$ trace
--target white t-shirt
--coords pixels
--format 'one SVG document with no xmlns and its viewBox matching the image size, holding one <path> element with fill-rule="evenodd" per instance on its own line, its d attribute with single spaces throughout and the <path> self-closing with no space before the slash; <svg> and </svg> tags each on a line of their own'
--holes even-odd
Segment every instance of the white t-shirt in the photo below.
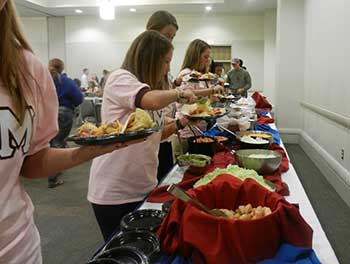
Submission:
<svg viewBox="0 0 350 264">
<path fill-rule="evenodd" d="M 50 74 L 47 69 L 32 53 L 25 51 L 24 54 L 30 73 L 26 76 L 33 76 L 28 78 L 28 83 L 22 81 L 24 94 L 28 107 L 26 110 L 25 117 L 22 125 L 19 123 L 15 108 L 7 90 L 0 81 L 0 185 L 0 263 L 13 264 L 21 263 L 32 264 L 40 264 L 42 261 L 40 247 L 40 237 L 33 220 L 33 205 L 30 199 L 20 181 L 20 173 L 24 159 L 29 155 L 32 155 L 49 146 L 49 142 L 57 133 L 57 118 L 58 102 L 55 88 Z"/>
<path fill-rule="evenodd" d="M 88 76 L 85 74 L 84 73 L 81 77 L 81 87 L 86 88 L 88 88 L 88 81 L 89 83 Z"/>
<path fill-rule="evenodd" d="M 104 205 L 114 205 L 140 201 L 152 190 L 157 186 L 157 180 L 158 154 L 161 137 L 161 132 L 158 132 L 148 137 L 146 141 L 136 144 L 127 147 L 99 157 L 94 159 L 91 167 L 89 183 L 88 200 L 93 203 Z M 121 69 L 112 73 L 108 79 L 104 89 L 103 101 L 101 110 L 102 122 L 110 122 L 117 119 L 124 123 L 130 114 L 136 110 L 135 101 L 136 96 L 141 89 L 149 86 L 139 81 L 134 75 L 127 71 Z M 150 115 L 159 126 L 163 127 L 163 111 L 149 111 Z"/>
</svg>

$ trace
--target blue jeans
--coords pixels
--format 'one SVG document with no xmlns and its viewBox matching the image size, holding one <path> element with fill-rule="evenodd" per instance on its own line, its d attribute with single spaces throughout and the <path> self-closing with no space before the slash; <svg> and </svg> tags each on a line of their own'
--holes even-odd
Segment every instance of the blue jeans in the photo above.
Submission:
<svg viewBox="0 0 350 264">
<path fill-rule="evenodd" d="M 57 135 L 52 139 L 50 143 L 51 147 L 56 148 L 66 148 L 66 143 L 65 139 L 68 137 L 70 132 L 72 128 L 74 116 L 74 110 L 63 106 L 59 107 L 58 119 L 59 131 Z M 58 177 L 60 173 L 57 173 L 57 174 L 49 176 L 48 179 L 49 183 L 52 182 L 52 183 L 56 182 Z"/>
<path fill-rule="evenodd" d="M 52 139 L 51 143 L 51 147 L 58 148 L 65 148 L 66 144 L 65 140 L 69 135 L 73 125 L 74 114 L 74 110 L 63 106 L 59 107 L 58 119 L 59 131 L 57 135 Z"/>
</svg>

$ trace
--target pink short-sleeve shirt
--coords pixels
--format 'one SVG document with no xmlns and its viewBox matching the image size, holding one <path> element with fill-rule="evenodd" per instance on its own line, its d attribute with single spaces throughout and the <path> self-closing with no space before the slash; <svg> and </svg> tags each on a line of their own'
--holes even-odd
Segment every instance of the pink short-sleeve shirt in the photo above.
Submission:
<svg viewBox="0 0 350 264">
<path fill-rule="evenodd" d="M 127 147 L 99 157 L 94 159 L 91 167 L 89 183 L 88 200 L 93 203 L 104 205 L 114 205 L 140 201 L 157 185 L 157 180 L 158 154 L 161 137 L 161 132 L 158 132 L 148 137 L 146 141 L 136 144 Z M 147 84 L 141 82 L 132 74 L 125 70 L 121 69 L 112 73 L 108 79 L 104 91 L 101 114 L 102 118 L 102 122 L 110 122 L 117 119 L 124 123 L 129 115 L 136 109 L 135 102 L 136 96 L 141 89 L 149 87 Z M 163 110 L 158 111 L 148 111 L 155 122 L 161 127 L 163 126 Z"/>
<path fill-rule="evenodd" d="M 21 167 L 26 156 L 32 155 L 49 146 L 49 141 L 57 134 L 57 114 L 58 104 L 56 91 L 49 72 L 32 53 L 24 50 L 24 55 L 29 70 L 27 82 L 23 81 L 23 86 L 24 96 L 28 106 L 25 113 L 24 121 L 21 125 L 13 103 L 6 88 L 0 80 L 0 187 L 0 263 L 22 263 L 33 264 L 41 263 L 40 240 L 38 232 L 33 221 L 33 206 L 31 201 L 20 182 Z"/>
</svg>

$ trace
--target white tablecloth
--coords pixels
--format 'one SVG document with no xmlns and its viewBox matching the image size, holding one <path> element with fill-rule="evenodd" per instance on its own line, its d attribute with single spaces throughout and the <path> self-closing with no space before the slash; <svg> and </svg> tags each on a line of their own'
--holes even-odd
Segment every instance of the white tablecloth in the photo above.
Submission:
<svg viewBox="0 0 350 264">
<path fill-rule="evenodd" d="M 290 195 L 285 198 L 291 203 L 295 203 L 299 204 L 300 211 L 302 215 L 307 222 L 312 228 L 314 232 L 313 235 L 313 248 L 322 264 L 337 264 L 339 263 L 331 245 L 330 244 L 325 234 L 308 198 L 295 170 L 292 164 L 290 163 L 290 168 L 287 172 L 282 175 L 282 179 L 289 187 Z M 173 183 L 177 183 L 181 181 L 186 168 L 182 168 L 176 165 L 170 172 L 164 180 L 161 185 L 167 185 Z M 140 209 L 157 209 L 161 210 L 161 203 L 151 203 L 145 202 Z M 274 130 L 277 127 L 273 124 L 271 126 Z M 280 145 L 284 147 L 283 143 Z"/>
</svg>

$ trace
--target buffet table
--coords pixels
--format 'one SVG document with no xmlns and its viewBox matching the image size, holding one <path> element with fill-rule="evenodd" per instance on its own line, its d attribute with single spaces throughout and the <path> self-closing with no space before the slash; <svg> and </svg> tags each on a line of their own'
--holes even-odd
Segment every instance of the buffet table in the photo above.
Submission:
<svg viewBox="0 0 350 264">
<path fill-rule="evenodd" d="M 300 213 L 313 230 L 313 243 L 312 247 L 321 263 L 326 264 L 335 264 L 339 263 L 335 254 L 326 236 L 316 215 L 294 168 L 290 162 L 289 165 L 289 170 L 282 174 L 282 181 L 288 184 L 290 195 L 285 197 L 288 202 L 300 205 L 299 206 Z M 180 167 L 176 164 L 159 185 L 160 186 L 165 186 L 173 183 L 177 183 L 181 182 L 187 167 Z M 153 209 L 162 210 L 162 203 L 150 203 L 145 200 L 139 209 Z M 277 130 L 275 123 L 269 124 L 271 129 Z M 285 150 L 285 148 L 281 140 L 280 146 Z M 271 117 L 269 113 L 269 117 Z"/>
<path fill-rule="evenodd" d="M 324 232 L 316 214 L 306 194 L 304 189 L 292 164 L 290 162 L 290 166 L 288 171 L 282 175 L 282 179 L 289 187 L 290 195 L 285 197 L 287 201 L 291 203 L 295 203 L 299 204 L 299 208 L 302 215 L 306 221 L 312 228 L 314 232 L 313 235 L 313 247 L 321 263 L 328 264 L 335 264 L 339 263 L 335 254 Z M 174 167 L 160 185 L 162 186 L 180 182 L 187 167 L 180 167 L 176 164 Z M 154 203 L 144 202 L 139 209 L 156 209 L 161 210 L 161 203 Z M 276 129 L 275 124 L 270 124 L 271 128 Z M 285 148 L 281 141 L 281 145 L 285 150 Z"/>
</svg>

